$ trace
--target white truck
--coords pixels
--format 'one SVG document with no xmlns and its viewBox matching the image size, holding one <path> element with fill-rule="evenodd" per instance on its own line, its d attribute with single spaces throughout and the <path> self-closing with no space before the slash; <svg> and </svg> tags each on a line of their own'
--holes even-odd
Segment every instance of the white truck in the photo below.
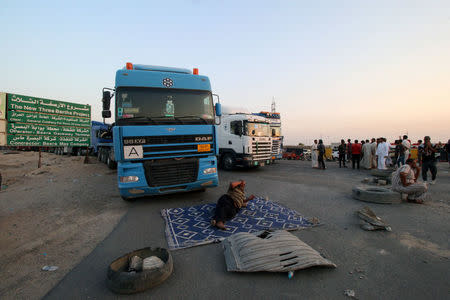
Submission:
<svg viewBox="0 0 450 300">
<path fill-rule="evenodd" d="M 266 118 L 244 113 L 237 113 L 233 114 L 226 114 L 222 115 L 221 123 L 218 127 L 219 157 L 219 162 L 221 167 L 226 170 L 232 170 L 235 166 L 252 167 L 256 167 L 263 166 L 270 163 L 272 148 L 272 141 L 269 122 Z"/>
</svg>

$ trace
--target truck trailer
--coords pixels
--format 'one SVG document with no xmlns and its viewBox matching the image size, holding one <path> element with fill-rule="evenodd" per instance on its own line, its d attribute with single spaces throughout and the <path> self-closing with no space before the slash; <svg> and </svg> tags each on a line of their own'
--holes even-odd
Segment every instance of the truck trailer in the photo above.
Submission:
<svg viewBox="0 0 450 300">
<path fill-rule="evenodd" d="M 222 168 L 226 170 L 232 170 L 235 166 L 250 167 L 256 167 L 263 166 L 270 163 L 272 146 L 272 139 L 270 136 L 270 126 L 268 120 L 264 117 L 243 113 L 237 113 L 235 114 L 224 114 L 221 119 L 221 123 L 219 127 L 219 161 Z"/>
<path fill-rule="evenodd" d="M 218 148 L 216 120 L 221 114 L 221 108 L 218 97 L 215 106 L 209 78 L 198 74 L 198 69 L 189 70 L 185 69 L 127 63 L 125 67 L 116 72 L 115 89 L 103 88 L 103 105 L 102 118 L 111 118 L 110 100 L 115 97 L 115 122 L 112 128 L 113 144 L 113 158 L 117 163 L 119 193 L 125 201 L 138 197 L 195 190 L 218 186 L 217 163 Z"/>
</svg>

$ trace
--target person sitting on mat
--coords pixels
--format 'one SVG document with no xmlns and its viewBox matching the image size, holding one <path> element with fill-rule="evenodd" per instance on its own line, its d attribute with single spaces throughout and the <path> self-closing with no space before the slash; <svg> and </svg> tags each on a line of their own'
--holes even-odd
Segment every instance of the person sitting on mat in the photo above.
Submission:
<svg viewBox="0 0 450 300">
<path fill-rule="evenodd" d="M 232 182 L 230 184 L 227 193 L 221 196 L 218 201 L 216 207 L 214 216 L 211 221 L 211 225 L 219 228 L 226 231 L 225 222 L 230 220 L 234 218 L 241 208 L 247 206 L 247 202 L 255 198 L 254 194 L 247 198 L 245 196 L 245 181 L 241 180 L 240 181 Z"/>
</svg>

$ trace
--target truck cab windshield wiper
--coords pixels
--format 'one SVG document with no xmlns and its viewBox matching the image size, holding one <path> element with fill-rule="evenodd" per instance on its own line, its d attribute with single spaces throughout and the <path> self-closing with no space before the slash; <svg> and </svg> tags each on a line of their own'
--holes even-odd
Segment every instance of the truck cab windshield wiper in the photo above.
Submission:
<svg viewBox="0 0 450 300">
<path fill-rule="evenodd" d="M 205 118 L 195 115 L 186 115 L 188 116 L 184 115 L 186 116 L 180 116 L 177 118 L 182 119 L 198 119 L 202 120 L 205 124 L 209 124 L 208 122 Z"/>
<path fill-rule="evenodd" d="M 139 116 L 135 117 L 125 118 L 119 119 L 120 124 L 121 123 L 125 123 L 129 121 L 140 122 L 150 122 L 154 124 L 157 124 L 157 122 L 152 118 L 144 116 Z"/>
</svg>

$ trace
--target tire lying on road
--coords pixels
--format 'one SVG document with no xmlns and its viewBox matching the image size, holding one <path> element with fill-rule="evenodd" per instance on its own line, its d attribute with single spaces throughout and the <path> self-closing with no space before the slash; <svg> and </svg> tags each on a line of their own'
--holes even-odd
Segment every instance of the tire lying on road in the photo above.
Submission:
<svg viewBox="0 0 450 300">
<path fill-rule="evenodd" d="M 372 169 L 371 171 L 371 175 L 377 177 L 391 177 L 393 171 L 391 170 Z"/>
<path fill-rule="evenodd" d="M 386 204 L 401 203 L 401 195 L 398 193 L 386 188 L 378 187 L 373 187 L 370 186 L 366 187 L 353 187 L 353 198 L 362 201 L 375 203 Z"/>
<path fill-rule="evenodd" d="M 109 266 L 107 273 L 107 285 L 109 289 L 116 293 L 123 294 L 129 294 L 141 292 L 157 285 L 166 280 L 171 274 L 173 270 L 173 262 L 172 257 L 169 251 L 163 248 L 150 248 L 148 247 L 128 253 L 112 262 Z M 138 256 L 142 258 L 153 256 L 159 257 L 164 263 L 164 265 L 155 269 L 149 270 L 145 270 L 138 272 L 127 272 L 130 258 L 134 256 Z"/>
</svg>

